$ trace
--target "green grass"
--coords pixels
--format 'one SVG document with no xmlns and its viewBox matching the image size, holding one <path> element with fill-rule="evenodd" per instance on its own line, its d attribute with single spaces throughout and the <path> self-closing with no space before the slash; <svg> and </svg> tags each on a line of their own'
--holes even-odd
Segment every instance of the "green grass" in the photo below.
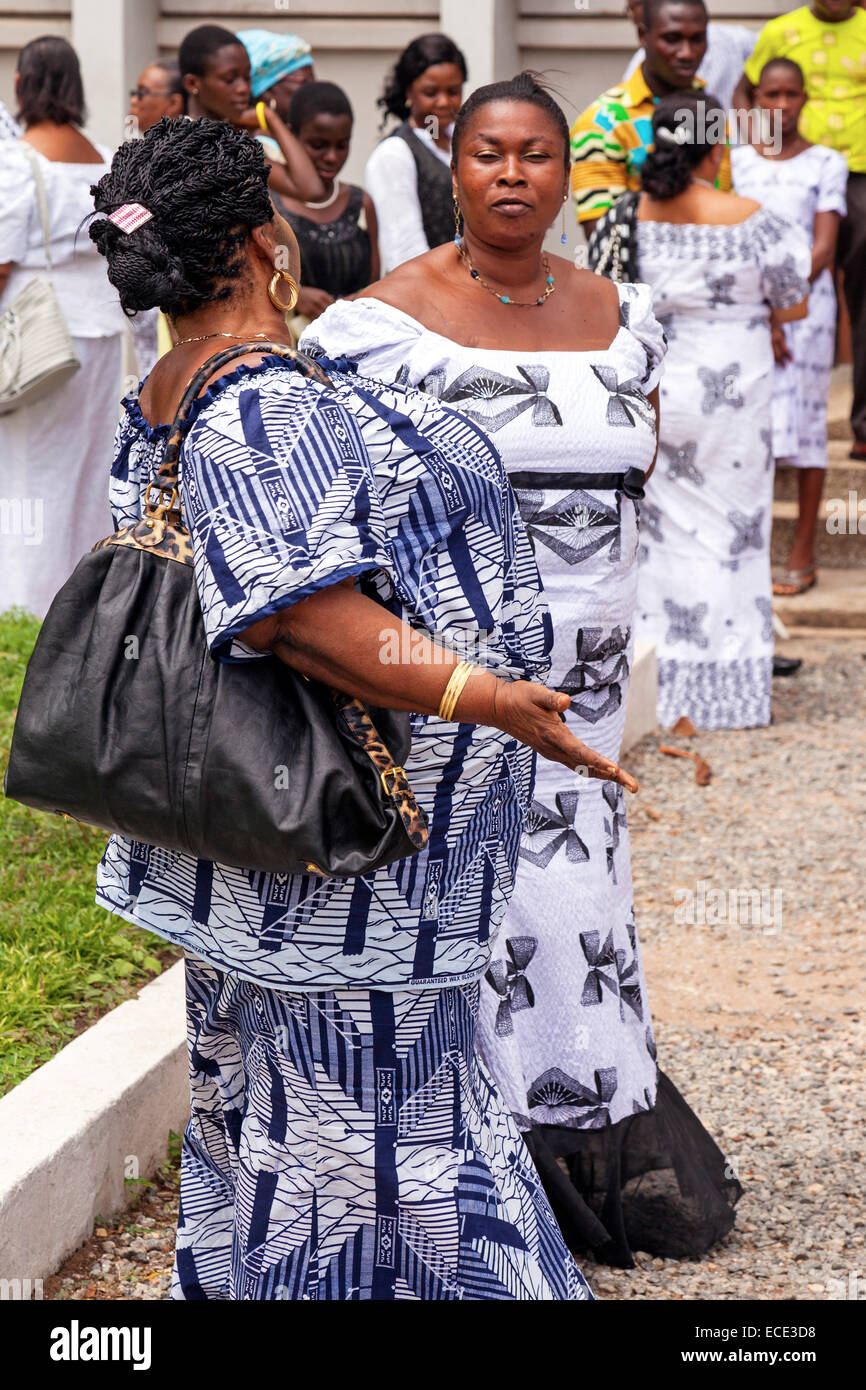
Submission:
<svg viewBox="0 0 866 1390">
<path fill-rule="evenodd" d="M 181 953 L 154 935 L 132 927 L 94 904 L 95 872 L 107 839 L 104 832 L 29 809 L 0 796 L 0 1096 L 23 1079 L 79 1032 L 152 978 Z M 30 615 L 13 611 L 0 615 L 0 765 L 5 770 L 15 711 L 28 658 L 40 626 Z"/>
</svg>

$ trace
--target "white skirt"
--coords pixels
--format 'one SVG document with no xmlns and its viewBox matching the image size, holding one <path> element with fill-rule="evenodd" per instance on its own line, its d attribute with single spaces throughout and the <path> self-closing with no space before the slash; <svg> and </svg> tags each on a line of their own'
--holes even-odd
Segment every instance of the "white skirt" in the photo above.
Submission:
<svg viewBox="0 0 866 1390">
<path fill-rule="evenodd" d="M 81 368 L 57 390 L 29 406 L 0 418 L 0 459 L 3 465 L 0 486 L 0 611 L 20 606 L 42 619 L 58 589 L 64 584 L 85 552 L 114 529 L 107 499 L 113 440 L 119 413 L 123 334 L 102 338 L 72 338 Z"/>
</svg>

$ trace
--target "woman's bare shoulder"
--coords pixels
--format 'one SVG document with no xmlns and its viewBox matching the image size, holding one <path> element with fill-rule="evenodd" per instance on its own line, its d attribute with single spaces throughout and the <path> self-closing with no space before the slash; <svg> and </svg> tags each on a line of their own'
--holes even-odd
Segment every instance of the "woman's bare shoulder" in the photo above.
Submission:
<svg viewBox="0 0 866 1390">
<path fill-rule="evenodd" d="M 592 313 L 607 325 L 618 326 L 620 307 L 619 293 L 615 282 L 590 270 L 577 267 L 562 257 L 554 256 L 550 258 L 552 272 L 556 278 L 567 285 L 569 295 L 580 301 L 584 311 Z"/>
<path fill-rule="evenodd" d="M 435 303 L 435 291 L 441 288 L 445 272 L 440 253 L 446 248 L 439 247 L 427 252 L 405 263 L 379 280 L 352 295 L 352 299 L 376 299 L 425 323 L 430 316 L 431 304 Z"/>
<path fill-rule="evenodd" d="M 731 192 L 725 192 L 714 190 L 715 196 L 713 212 L 715 221 L 727 225 L 732 225 L 745 221 L 761 208 L 761 203 L 752 198 L 741 196 Z"/>
</svg>

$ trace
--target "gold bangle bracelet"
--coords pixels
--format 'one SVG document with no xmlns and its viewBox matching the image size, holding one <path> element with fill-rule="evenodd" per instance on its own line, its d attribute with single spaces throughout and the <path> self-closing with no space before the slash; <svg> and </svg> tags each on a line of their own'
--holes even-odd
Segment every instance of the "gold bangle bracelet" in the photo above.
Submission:
<svg viewBox="0 0 866 1390">
<path fill-rule="evenodd" d="M 262 131 L 267 134 L 269 129 L 265 115 L 265 102 L 261 99 L 256 105 L 255 109 L 258 122 Z"/>
<path fill-rule="evenodd" d="M 462 661 L 454 668 L 441 698 L 438 710 L 438 716 L 445 721 L 451 721 L 453 717 L 457 704 L 464 687 L 476 668 L 471 662 Z"/>
</svg>

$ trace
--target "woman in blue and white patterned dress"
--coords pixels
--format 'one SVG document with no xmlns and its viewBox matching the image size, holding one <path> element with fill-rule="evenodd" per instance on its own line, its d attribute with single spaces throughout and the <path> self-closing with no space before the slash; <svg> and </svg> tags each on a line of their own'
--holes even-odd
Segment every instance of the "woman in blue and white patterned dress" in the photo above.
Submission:
<svg viewBox="0 0 866 1390">
<path fill-rule="evenodd" d="M 338 362 L 302 371 L 278 356 L 250 352 L 195 401 L 182 455 L 181 491 L 209 648 L 216 659 L 255 662 L 263 650 L 371 704 L 415 711 L 406 774 L 429 823 L 429 841 L 418 855 L 354 879 L 245 871 L 113 836 L 98 871 L 98 903 L 185 948 L 192 1109 L 183 1144 L 180 1209 L 173 1296 L 182 1299 L 586 1299 L 589 1291 L 563 1242 L 517 1130 L 474 1049 L 479 982 L 490 962 L 490 943 L 511 893 L 535 749 L 572 767 L 588 762 L 601 776 L 621 776 L 615 764 L 578 743 L 558 719 L 564 700 L 535 682 L 547 672 L 550 631 L 537 571 L 500 459 L 482 430 L 426 395 L 357 378 Z M 125 406 L 112 472 L 111 501 L 118 526 L 137 521 L 186 382 L 226 338 L 290 340 L 284 314 L 272 304 L 285 251 L 296 276 L 300 257 L 288 223 L 273 214 L 262 147 L 226 122 L 163 123 L 120 149 L 98 190 L 92 232 L 127 309 L 158 306 L 171 317 L 179 341 Z M 447 720 L 436 713 L 458 659 L 429 636 L 454 634 L 473 650 L 484 633 L 485 651 Z M 132 202 L 139 225 L 126 234 L 109 215 Z"/>
<path fill-rule="evenodd" d="M 834 355 L 837 308 L 832 272 L 841 218 L 845 216 L 848 163 L 838 151 L 807 141 L 798 131 L 798 120 L 806 102 L 803 74 L 797 63 L 787 58 L 770 60 L 762 70 L 755 95 L 758 108 L 772 114 L 782 133 L 778 147 L 742 145 L 731 150 L 731 167 L 735 191 L 796 223 L 809 239 L 812 249 L 808 317 L 774 329 L 775 367 L 772 414 L 773 451 L 777 466 L 790 466 L 798 469 L 798 523 L 787 564 L 773 587 L 774 594 L 794 595 L 813 587 L 817 577 L 814 552 L 815 534 L 827 463 L 827 406 Z"/>
<path fill-rule="evenodd" d="M 632 654 L 637 578 L 637 499 L 655 456 L 656 396 L 665 342 L 645 285 L 619 289 L 559 259 L 543 258 L 542 241 L 568 187 L 568 131 L 565 117 L 544 89 L 523 76 L 473 93 L 455 126 L 455 184 L 465 228 L 460 246 L 439 247 L 370 288 L 358 300 L 331 306 L 305 334 L 305 346 L 354 359 L 362 373 L 418 385 L 486 431 L 503 458 L 538 560 L 554 626 L 551 683 L 570 697 L 565 721 L 576 736 L 616 759 L 622 740 Z M 732 1223 L 722 1156 L 668 1079 L 659 1073 L 635 920 L 623 786 L 564 775 L 562 769 L 540 761 L 513 896 L 482 988 L 479 1047 L 533 1152 L 564 1233 L 574 1249 L 590 1249 L 611 1263 L 632 1264 L 631 1245 L 665 1254 L 698 1254 Z M 665 1197 L 622 1196 L 623 1184 L 648 1168 L 664 1169 Z M 556 1162 L 568 1160 L 571 1185 Z"/>
<path fill-rule="evenodd" d="M 714 124 L 702 131 L 697 95 L 680 92 L 659 102 L 653 118 L 655 145 L 646 162 L 637 212 L 637 275 L 652 287 L 655 307 L 668 335 L 658 463 L 641 508 L 641 542 L 637 634 L 656 643 L 659 666 L 658 720 L 670 727 L 683 715 L 703 729 L 754 727 L 769 724 L 773 647 L 770 559 L 773 483 L 771 308 L 778 320 L 805 315 L 811 257 L 808 241 L 800 229 L 749 199 L 716 190 L 713 184 L 724 146 L 709 142 Z M 683 115 L 694 118 L 681 129 L 694 135 L 682 143 L 677 137 Z"/>
</svg>

